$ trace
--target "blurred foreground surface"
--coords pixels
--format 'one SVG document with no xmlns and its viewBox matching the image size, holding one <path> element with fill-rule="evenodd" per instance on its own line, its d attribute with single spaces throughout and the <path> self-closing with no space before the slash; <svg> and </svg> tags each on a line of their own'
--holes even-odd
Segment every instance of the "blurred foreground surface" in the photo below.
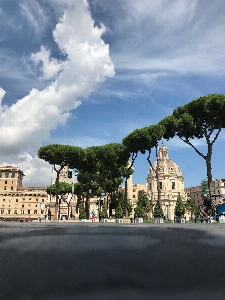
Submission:
<svg viewBox="0 0 225 300">
<path fill-rule="evenodd" d="M 20 299 L 24 300 L 37 299 L 85 299 L 127 299 L 131 300 L 135 299 L 224 299 L 225 261 L 225 224 L 134 224 L 80 223 L 70 224 L 66 223 L 0 223 L 0 252 L 1 266 L 0 277 L 1 299 Z"/>
</svg>

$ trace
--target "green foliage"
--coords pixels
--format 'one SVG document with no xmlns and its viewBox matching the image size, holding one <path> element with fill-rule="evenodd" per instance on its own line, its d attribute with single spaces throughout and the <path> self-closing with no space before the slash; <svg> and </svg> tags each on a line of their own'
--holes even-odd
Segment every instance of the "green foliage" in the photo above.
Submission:
<svg viewBox="0 0 225 300">
<path fill-rule="evenodd" d="M 142 219 L 147 219 L 148 217 L 148 213 L 152 208 L 152 207 L 146 193 L 142 191 L 140 194 L 139 194 L 136 208 L 134 209 L 135 215 L 135 217 L 144 218 Z"/>
<path fill-rule="evenodd" d="M 82 185 L 85 191 L 86 190 L 92 189 L 92 194 L 97 195 L 100 189 L 106 193 L 111 193 L 115 192 L 123 181 L 124 174 L 128 172 L 125 171 L 128 166 L 129 157 L 129 153 L 123 145 L 118 143 L 113 144 L 109 144 L 102 146 L 95 146 L 85 149 L 84 153 L 85 153 L 80 164 L 80 168 L 78 176 L 78 180 Z"/>
<path fill-rule="evenodd" d="M 55 144 L 51 144 L 49 145 L 40 147 L 37 154 L 39 158 L 44 160 L 55 167 L 57 165 L 58 165 L 62 168 L 65 166 L 69 166 L 72 170 L 72 168 L 76 168 L 79 166 L 79 162 L 83 154 L 83 152 L 82 148 L 68 145 Z"/>
<path fill-rule="evenodd" d="M 185 206 L 184 202 L 183 202 L 181 197 L 180 194 L 178 194 L 176 203 L 175 210 L 174 209 L 175 216 L 179 217 L 184 216 L 185 212 Z"/>
<path fill-rule="evenodd" d="M 72 184 L 71 184 L 64 182 L 59 182 L 59 187 L 58 194 L 60 195 L 64 195 L 72 192 Z M 49 195 L 51 194 L 51 195 L 55 196 L 56 194 L 56 184 L 51 184 L 53 185 L 48 186 L 46 190 Z"/>
<path fill-rule="evenodd" d="M 225 95 L 221 94 L 209 94 L 211 95 L 201 97 L 175 109 L 172 115 L 167 117 L 163 119 L 160 123 L 165 126 L 164 138 L 168 139 L 172 138 L 176 135 L 182 139 L 183 141 L 194 149 L 198 155 L 202 157 L 206 162 L 209 194 L 212 195 L 211 183 L 212 185 L 212 173 L 211 169 L 212 149 L 213 145 L 218 137 L 221 131 L 221 129 L 225 127 Z M 207 146 L 207 150 L 205 155 L 198 149 L 195 146 L 191 140 L 195 138 L 205 138 Z"/>
<path fill-rule="evenodd" d="M 120 192 L 118 197 L 116 201 L 116 211 L 115 215 L 116 217 L 117 211 L 119 211 L 119 214 L 123 216 L 122 217 L 126 216 L 126 203 L 125 194 Z M 129 199 L 127 202 L 127 209 L 128 215 L 130 215 L 132 211 L 132 204 L 131 206 Z"/>
<path fill-rule="evenodd" d="M 164 216 L 164 215 L 161 204 L 159 200 L 160 199 L 158 199 L 154 207 L 153 215 L 154 217 L 163 218 Z"/>
<path fill-rule="evenodd" d="M 108 214 L 106 209 L 105 206 L 103 206 L 101 212 L 100 213 L 100 217 L 103 218 L 108 218 Z"/>
<path fill-rule="evenodd" d="M 184 205 L 185 205 L 185 210 L 191 213 L 191 218 L 193 218 L 193 215 L 197 215 L 199 211 L 199 208 L 197 204 L 196 204 L 194 199 L 189 197 L 188 199 L 187 197 L 187 199 Z"/>
<path fill-rule="evenodd" d="M 116 209 L 115 214 L 115 218 L 123 218 L 125 216 L 125 212 L 123 206 L 122 207 L 122 203 L 123 202 L 119 201 L 117 206 Z"/>
<path fill-rule="evenodd" d="M 158 142 L 162 137 L 164 133 L 164 126 L 161 124 L 157 124 L 134 130 L 133 132 L 126 136 L 123 140 L 123 144 L 126 146 L 130 153 L 136 153 L 140 152 L 144 154 L 145 152 L 154 147 L 158 144 Z"/>
<path fill-rule="evenodd" d="M 80 205 L 79 212 L 79 219 L 81 220 L 82 219 L 86 219 L 86 215 L 84 205 L 82 205 L 84 204 Z"/>
<path fill-rule="evenodd" d="M 208 186 L 208 182 L 207 179 L 205 179 L 201 181 L 202 194 L 208 194 L 209 192 Z"/>
</svg>

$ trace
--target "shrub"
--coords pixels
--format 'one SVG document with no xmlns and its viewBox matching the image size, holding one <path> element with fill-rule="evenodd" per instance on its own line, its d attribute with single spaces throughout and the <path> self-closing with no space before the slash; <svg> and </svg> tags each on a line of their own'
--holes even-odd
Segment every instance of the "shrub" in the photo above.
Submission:
<svg viewBox="0 0 225 300">
<path fill-rule="evenodd" d="M 184 216 L 185 212 L 185 206 L 184 202 L 183 202 L 181 197 L 180 194 L 178 194 L 176 203 L 175 210 L 174 209 L 175 216 L 179 217 Z"/>
<path fill-rule="evenodd" d="M 84 205 L 81 205 L 79 211 L 79 219 L 81 220 L 82 219 L 86 219 L 86 215 Z"/>
<path fill-rule="evenodd" d="M 100 218 L 108 218 L 108 214 L 106 209 L 104 205 L 102 208 L 102 211 L 100 213 Z"/>
<path fill-rule="evenodd" d="M 153 215 L 154 217 L 158 217 L 163 218 L 164 216 L 164 214 L 162 209 L 161 204 L 159 200 L 157 200 L 157 202 L 154 208 Z"/>
</svg>

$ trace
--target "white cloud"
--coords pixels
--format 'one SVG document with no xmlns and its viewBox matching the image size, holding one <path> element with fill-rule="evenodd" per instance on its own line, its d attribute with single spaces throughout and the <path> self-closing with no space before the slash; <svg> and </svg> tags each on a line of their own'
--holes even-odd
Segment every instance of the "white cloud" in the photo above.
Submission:
<svg viewBox="0 0 225 300">
<path fill-rule="evenodd" d="M 45 8 L 41 6 L 39 2 L 35 0 L 24 0 L 19 2 L 20 12 L 23 17 L 28 21 L 30 26 L 34 28 L 36 35 L 41 35 L 45 30 L 46 26 L 49 22 L 49 18 L 47 14 L 47 12 Z"/>
<path fill-rule="evenodd" d="M 34 62 L 35 67 L 39 67 L 40 70 L 42 74 L 41 79 L 49 80 L 50 79 L 54 78 L 63 67 L 63 62 L 59 62 L 57 59 L 53 58 L 50 57 L 51 53 L 50 54 L 50 50 L 48 50 L 43 46 L 41 46 L 41 51 L 36 53 L 32 53 L 30 57 L 30 60 Z"/>
<path fill-rule="evenodd" d="M 1 103 L 3 98 L 5 94 L 5 90 L 0 87 L 0 105 Z M 1 111 L 0 110 L 0 112 L 1 112 Z"/>
<path fill-rule="evenodd" d="M 219 0 L 216 5 L 211 4 L 206 6 L 202 1 L 195 0 L 191 1 L 187 0 L 154 0 L 150 1 L 146 0 L 139 1 L 131 0 L 126 0 L 127 6 L 127 12 L 119 20 L 116 28 L 118 32 L 124 32 L 119 37 L 115 46 L 116 50 L 111 56 L 115 65 L 116 69 L 140 70 L 140 72 L 147 71 L 157 73 L 165 72 L 169 76 L 173 76 L 174 72 L 182 74 L 208 74 L 215 76 L 224 74 L 225 64 L 225 59 L 224 42 L 222 38 L 225 24 L 225 20 L 222 10 L 223 4 Z"/>
<path fill-rule="evenodd" d="M 88 97 L 95 88 L 97 84 L 104 81 L 106 77 L 112 77 L 114 74 L 114 68 L 109 55 L 109 47 L 102 41 L 101 37 L 104 31 L 104 27 L 99 28 L 94 26 L 94 22 L 90 14 L 86 0 L 82 0 L 73 5 L 68 1 L 62 17 L 60 21 L 53 32 L 53 36 L 59 48 L 68 59 L 62 63 L 50 57 L 50 51 L 42 46 L 40 52 L 31 55 L 32 60 L 37 64 L 41 61 L 41 69 L 43 78 L 48 79 L 57 74 L 60 69 L 61 71 L 56 80 L 43 90 L 32 89 L 29 94 L 15 103 L 11 106 L 2 108 L 0 123 L 0 151 L 2 160 L 9 161 L 7 157 L 11 159 L 13 158 L 12 162 L 16 163 L 21 161 L 21 157 L 17 156 L 22 153 L 26 157 L 25 161 L 32 166 L 26 168 L 28 172 L 27 182 L 33 178 L 39 179 L 40 171 L 34 171 L 33 167 L 35 160 L 25 153 L 29 152 L 33 155 L 38 149 L 42 145 L 42 141 L 49 138 L 51 130 L 55 128 L 60 124 L 65 124 L 70 115 L 69 111 L 78 107 L 81 103 L 78 99 L 81 97 Z M 0 97 L 4 97 L 4 90 L 0 89 Z"/>
</svg>

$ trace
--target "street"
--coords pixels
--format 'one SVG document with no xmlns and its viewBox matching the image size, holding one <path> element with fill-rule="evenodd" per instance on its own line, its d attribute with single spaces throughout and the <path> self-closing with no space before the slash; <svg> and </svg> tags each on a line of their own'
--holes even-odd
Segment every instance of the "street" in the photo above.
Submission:
<svg viewBox="0 0 225 300">
<path fill-rule="evenodd" d="M 0 230 L 1 244 L 0 248 L 1 268 L 1 300 L 15 299 L 19 300 L 44 299 L 85 299 L 158 299 L 224 299 L 225 261 L 225 224 L 133 224 L 97 223 L 8 223 L 0 223 Z"/>
</svg>

